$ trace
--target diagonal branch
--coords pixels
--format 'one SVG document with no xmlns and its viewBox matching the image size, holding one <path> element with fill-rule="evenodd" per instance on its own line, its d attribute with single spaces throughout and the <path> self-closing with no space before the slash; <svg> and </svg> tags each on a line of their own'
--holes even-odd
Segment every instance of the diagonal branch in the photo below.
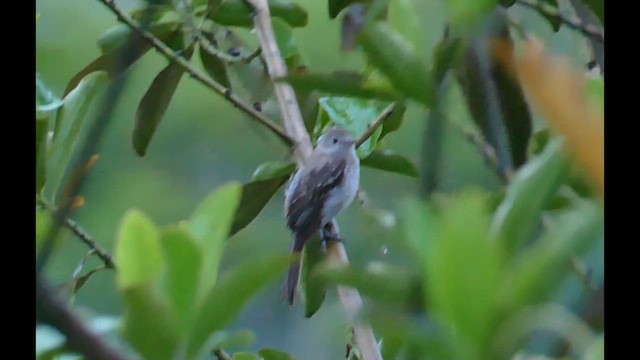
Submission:
<svg viewBox="0 0 640 360">
<path fill-rule="evenodd" d="M 537 11 L 546 15 L 557 19 L 564 24 L 580 32 L 586 36 L 595 40 L 601 43 L 604 43 L 604 34 L 601 27 L 595 26 L 592 24 L 588 24 L 577 18 L 568 16 L 560 12 L 558 8 L 536 0 L 518 0 L 517 3 Z"/>
<path fill-rule="evenodd" d="M 113 0 L 99 0 L 116 15 L 118 20 L 131 28 L 135 31 L 146 41 L 171 62 L 177 64 L 183 68 L 190 76 L 217 93 L 223 96 L 236 107 L 266 127 L 278 136 L 284 142 L 288 145 L 294 144 L 292 140 L 282 128 L 276 124 L 263 114 L 257 111 L 250 105 L 246 103 L 236 95 L 229 89 L 218 83 L 194 67 L 189 61 L 177 54 L 163 42 L 150 32 L 142 28 L 136 21 L 119 9 Z"/>
<path fill-rule="evenodd" d="M 303 164 L 313 149 L 308 132 L 307 132 L 293 88 L 286 82 L 274 82 L 274 88 L 287 133 L 293 138 L 295 143 L 294 155 L 299 166 Z M 257 35 L 272 79 L 283 78 L 287 76 L 287 69 L 276 42 L 271 21 L 271 17 L 267 0 L 247 0 L 254 9 L 254 19 Z M 382 360 L 382 358 L 371 327 L 367 324 L 354 324 L 355 340 L 363 356 L 363 360 Z M 355 321 L 363 305 L 362 298 L 356 289 L 342 286 L 338 286 L 338 294 L 345 310 L 351 320 Z M 347 265 L 349 262 L 346 251 L 342 243 L 333 241 L 328 244 L 327 252 L 328 260 Z M 333 221 L 328 226 L 332 234 L 338 234 L 337 222 Z"/>
<path fill-rule="evenodd" d="M 128 358 L 118 350 L 105 341 L 102 337 L 96 334 L 85 325 L 71 310 L 64 301 L 57 297 L 52 287 L 43 279 L 39 275 L 36 278 L 36 319 L 53 327 L 65 335 L 68 344 L 70 348 L 79 352 L 87 359 L 104 360 L 124 360 Z"/>
<path fill-rule="evenodd" d="M 384 122 L 386 120 L 392 115 L 395 109 L 396 104 L 392 103 L 386 108 L 383 111 L 380 115 L 374 122 L 362 135 L 357 141 L 356 148 L 360 147 Z"/>
</svg>

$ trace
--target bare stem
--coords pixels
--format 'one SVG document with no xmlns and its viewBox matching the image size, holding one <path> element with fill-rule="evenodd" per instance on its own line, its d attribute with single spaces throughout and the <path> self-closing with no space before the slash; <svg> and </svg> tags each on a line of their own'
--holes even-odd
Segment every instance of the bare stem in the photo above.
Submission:
<svg viewBox="0 0 640 360">
<path fill-rule="evenodd" d="M 263 114 L 257 111 L 250 105 L 246 103 L 236 95 L 232 91 L 212 79 L 197 69 L 186 59 L 177 54 L 163 42 L 150 32 L 144 29 L 134 20 L 117 7 L 113 0 L 99 0 L 116 15 L 119 21 L 125 24 L 134 30 L 168 60 L 180 66 L 193 78 L 224 97 L 236 107 L 266 127 L 278 136 L 284 142 L 288 145 L 292 145 L 293 141 L 283 129 Z"/>
<path fill-rule="evenodd" d="M 393 103 L 386 107 L 380 115 L 369 128 L 364 132 L 360 138 L 356 143 L 356 148 L 360 147 L 384 122 L 386 120 L 392 115 L 396 105 L 397 104 Z"/>
<path fill-rule="evenodd" d="M 287 133 L 294 141 L 294 155 L 298 164 L 302 165 L 313 150 L 309 135 L 306 129 L 293 88 L 286 82 L 274 82 L 274 88 Z M 254 9 L 254 19 L 257 35 L 272 79 L 283 78 L 287 76 L 287 69 L 275 40 L 270 13 L 267 0 L 247 0 Z M 368 324 L 359 323 L 354 325 L 355 340 L 365 360 L 382 360 L 372 329 Z M 338 286 L 338 294 L 345 310 L 350 319 L 355 322 L 356 318 L 362 307 L 362 298 L 356 289 L 342 286 Z M 346 251 L 342 243 L 333 241 L 328 243 L 327 255 L 330 261 L 345 265 L 349 263 Z M 337 222 L 333 221 L 327 225 L 332 234 L 338 234 Z"/>
<path fill-rule="evenodd" d="M 537 0 L 518 0 L 517 2 L 522 5 L 531 8 L 548 16 L 556 18 L 561 22 L 566 25 L 599 42 L 604 43 L 604 34 L 601 27 L 595 26 L 592 24 L 585 23 L 579 19 L 562 14 L 558 8 Z"/>
<path fill-rule="evenodd" d="M 36 319 L 53 327 L 65 335 L 68 344 L 70 348 L 79 352 L 87 359 L 104 360 L 125 360 L 127 357 L 105 341 L 86 326 L 71 310 L 66 303 L 57 297 L 52 287 L 37 275 L 36 280 Z"/>
</svg>

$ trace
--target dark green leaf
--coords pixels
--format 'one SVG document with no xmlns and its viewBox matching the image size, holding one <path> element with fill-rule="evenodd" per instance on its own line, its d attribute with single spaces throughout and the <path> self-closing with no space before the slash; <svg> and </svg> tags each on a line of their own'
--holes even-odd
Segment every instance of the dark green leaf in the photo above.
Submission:
<svg viewBox="0 0 640 360">
<path fill-rule="evenodd" d="M 96 273 L 102 270 L 106 269 L 106 267 L 104 266 L 100 266 L 91 270 L 85 274 L 80 276 L 75 279 L 74 278 L 74 282 L 73 293 L 75 294 L 81 290 L 82 288 L 91 277 Z"/>
<path fill-rule="evenodd" d="M 36 253 L 38 252 L 44 240 L 48 234 L 51 225 L 53 221 L 51 214 L 46 209 L 37 208 L 36 211 Z"/>
<path fill-rule="evenodd" d="M 360 36 L 362 46 L 372 63 L 391 80 L 395 88 L 417 101 L 427 105 L 432 105 L 434 93 L 433 84 L 429 73 L 410 43 L 386 24 L 381 22 L 377 22 L 364 29 Z"/>
<path fill-rule="evenodd" d="M 231 333 L 228 331 L 216 331 L 208 340 L 206 346 L 210 348 L 232 349 L 239 348 L 245 348 L 252 344 L 255 341 L 256 335 L 253 331 L 246 329 L 243 330 L 235 331 Z"/>
<path fill-rule="evenodd" d="M 52 92 L 44 82 L 38 72 L 36 72 L 36 115 L 41 114 L 52 111 L 58 108 L 63 105 L 63 101 Z"/>
<path fill-rule="evenodd" d="M 249 4 L 242 0 L 222 0 L 217 11 L 210 15 L 212 20 L 221 25 L 226 26 L 253 27 L 253 11 Z M 269 7 L 272 17 L 276 18 L 280 18 L 293 27 L 302 27 L 307 25 L 308 17 L 306 10 L 295 2 L 286 0 L 269 0 Z"/>
<path fill-rule="evenodd" d="M 126 212 L 122 220 L 118 234 L 115 256 L 118 269 L 117 274 L 117 278 L 118 284 L 121 289 L 127 289 L 141 285 L 153 283 L 160 275 L 163 267 L 162 248 L 159 239 L 158 231 L 154 223 L 144 214 L 138 210 L 134 209 Z"/>
<path fill-rule="evenodd" d="M 198 207 L 191 216 L 188 226 L 189 231 L 200 247 L 202 256 L 201 282 L 199 286 L 200 295 L 206 294 L 215 285 L 218 273 L 218 269 L 226 241 L 229 235 L 234 215 L 237 210 L 241 195 L 241 186 L 237 183 L 230 183 L 211 192 L 198 206 Z"/>
<path fill-rule="evenodd" d="M 562 24 L 562 22 L 558 16 L 551 16 L 545 13 L 541 13 L 549 23 L 554 31 L 554 32 L 558 32 Z M 559 9 L 559 7 L 558 0 L 544 0 L 543 2 L 557 9 Z"/>
<path fill-rule="evenodd" d="M 367 78 L 360 74 L 352 72 L 343 72 L 340 71 L 328 74 L 290 74 L 285 80 L 291 84 L 297 90 L 315 90 L 326 93 L 337 95 L 364 98 L 373 98 L 383 100 L 395 100 L 399 98 L 399 95 L 368 87 L 367 86 Z"/>
<path fill-rule="evenodd" d="M 168 273 L 166 286 L 174 317 L 178 323 L 180 332 L 184 336 L 188 334 L 195 316 L 195 310 L 197 305 L 198 287 L 200 283 L 200 272 L 202 265 L 202 256 L 198 246 L 187 231 L 181 228 L 169 228 L 162 232 L 161 237 Z"/>
<path fill-rule="evenodd" d="M 430 197 L 439 188 L 441 173 L 441 166 L 443 155 L 443 149 L 444 127 L 446 117 L 445 110 L 444 101 L 436 100 L 433 107 L 429 111 L 422 141 L 422 162 L 421 166 L 422 172 L 422 186 L 421 188 L 423 196 Z M 440 99 L 446 93 L 450 82 L 445 79 L 438 84 L 438 89 L 435 98 Z"/>
<path fill-rule="evenodd" d="M 384 150 L 375 150 L 368 156 L 361 161 L 361 165 L 381 170 L 407 175 L 413 177 L 418 177 L 418 171 L 414 164 L 404 157 L 390 150 L 386 149 Z"/>
<path fill-rule="evenodd" d="M 94 101 L 102 91 L 108 81 L 105 72 L 97 72 L 89 75 L 82 79 L 74 89 L 65 96 L 64 101 L 64 105 L 57 113 L 53 139 L 48 154 L 49 159 L 48 164 L 49 182 L 46 188 L 54 198 L 62 181 L 80 136 L 83 125 L 88 116 L 89 110 Z"/>
<path fill-rule="evenodd" d="M 443 80 L 448 70 L 456 67 L 463 53 L 464 48 L 462 42 L 459 38 L 445 38 L 439 42 L 434 50 L 433 61 L 433 67 L 432 72 L 435 83 L 440 84 Z"/>
<path fill-rule="evenodd" d="M 199 52 L 201 61 L 203 66 L 206 71 L 211 77 L 214 80 L 227 88 L 231 88 L 231 83 L 230 81 L 226 63 L 221 59 L 211 54 L 202 48 L 200 48 Z"/>
<path fill-rule="evenodd" d="M 133 146 L 139 156 L 145 156 L 147 148 L 159 124 L 163 117 L 184 72 L 184 69 L 179 65 L 175 63 L 171 63 L 157 75 L 139 103 L 135 116 L 135 125 L 133 133 Z M 190 58 L 191 54 L 190 51 L 186 58 Z"/>
<path fill-rule="evenodd" d="M 459 79 L 474 121 L 481 130 L 483 135 L 496 152 L 500 168 L 503 173 L 508 173 L 525 163 L 527 156 L 528 143 L 531 135 L 532 120 L 529 111 L 523 92 L 516 80 L 495 59 L 490 52 L 490 45 L 496 36 L 504 41 L 511 42 L 508 32 L 506 17 L 503 12 L 496 11 L 481 34 L 474 38 L 465 52 L 464 63 L 458 74 Z"/>
<path fill-rule="evenodd" d="M 530 248 L 521 253 L 514 260 L 514 264 L 509 273 L 509 278 L 506 282 L 500 297 L 510 309 L 515 309 L 528 304 L 532 304 L 543 301 L 554 291 L 571 272 L 571 261 L 572 257 L 581 255 L 591 248 L 598 241 L 603 241 L 603 214 L 597 203 L 585 202 L 576 209 L 561 215 L 545 235 Z"/>
<path fill-rule="evenodd" d="M 516 1 L 517 0 L 500 0 L 500 4 L 503 6 L 508 7 L 512 6 Z"/>
<path fill-rule="evenodd" d="M 175 352 L 178 346 L 178 339 L 177 326 L 173 323 L 169 317 L 170 311 L 166 305 L 158 299 L 157 295 L 152 291 L 150 286 L 135 286 L 124 290 L 124 298 L 126 305 L 124 325 L 123 333 L 125 337 L 142 356 L 145 359 L 170 360 L 175 358 Z M 120 265 L 118 272 L 123 271 Z"/>
<path fill-rule="evenodd" d="M 569 161 L 563 150 L 563 140 L 556 139 L 548 144 L 541 155 L 531 160 L 515 174 L 507 190 L 503 201 L 495 212 L 492 227 L 492 234 L 503 242 L 505 248 L 509 253 L 513 253 L 525 243 L 534 227 L 538 223 L 541 212 L 547 202 L 554 196 L 558 189 L 565 181 L 569 167 Z"/>
<path fill-rule="evenodd" d="M 356 49 L 357 41 L 358 36 L 366 24 L 366 14 L 367 8 L 365 4 L 359 3 L 354 3 L 349 6 L 346 14 L 343 16 L 340 30 L 341 34 L 341 38 L 340 47 L 341 51 L 352 51 Z"/>
<path fill-rule="evenodd" d="M 604 0 L 582 0 L 593 12 L 598 18 L 603 26 L 604 24 Z"/>
<path fill-rule="evenodd" d="M 98 40 L 98 44 L 103 54 L 113 53 L 117 51 L 125 45 L 131 35 L 134 31 L 127 24 L 122 24 L 108 29 Z M 157 20 L 152 22 L 150 26 L 150 32 L 159 38 L 175 31 L 181 23 L 180 15 L 174 11 L 167 11 Z"/>
<path fill-rule="evenodd" d="M 322 278 L 314 275 L 314 272 L 323 261 L 325 257 L 322 243 L 318 237 L 314 237 L 304 245 L 303 252 L 302 271 L 301 276 L 303 292 L 305 300 L 305 317 L 312 317 L 319 309 L 324 301 L 327 289 L 326 281 Z"/>
<path fill-rule="evenodd" d="M 346 8 L 350 5 L 354 3 L 368 3 L 372 0 L 329 0 L 328 5 L 329 17 L 332 19 L 336 18 L 342 10 Z"/>
<path fill-rule="evenodd" d="M 263 357 L 264 360 L 295 360 L 292 356 L 285 352 L 280 350 L 270 348 L 266 348 L 259 351 L 258 350 L 258 354 Z"/>
<path fill-rule="evenodd" d="M 287 174 L 265 180 L 252 181 L 242 186 L 242 196 L 233 220 L 230 233 L 230 237 L 250 224 L 253 219 L 258 215 L 281 186 L 287 181 L 290 175 Z"/>
<path fill-rule="evenodd" d="M 324 97 L 319 100 L 320 107 L 319 118 L 323 120 L 319 121 L 319 126 L 325 126 L 329 122 L 332 124 L 338 125 L 348 130 L 357 140 L 372 125 L 389 105 L 389 103 L 371 99 L 367 99 L 340 97 Z M 382 131 L 381 126 L 357 149 L 359 157 L 363 158 L 369 155 L 376 147 L 379 138 Z"/>
<path fill-rule="evenodd" d="M 276 255 L 270 254 L 254 257 L 232 269 L 222 277 L 205 298 L 203 305 L 199 310 L 194 330 L 192 334 L 188 348 L 188 356 L 191 357 L 200 351 L 200 349 L 210 334 L 228 325 L 237 315 L 242 308 L 249 300 L 253 296 L 268 283 L 274 280 L 283 274 L 290 265 L 290 255 Z"/>
<path fill-rule="evenodd" d="M 36 131 L 35 138 L 36 165 L 35 163 L 36 171 L 36 187 L 35 189 L 36 193 L 40 193 L 40 191 L 44 185 L 46 180 L 47 150 L 48 122 L 48 117 L 37 118 L 36 119 Z"/>
<path fill-rule="evenodd" d="M 421 283 L 421 278 L 413 275 L 403 269 L 379 262 L 370 264 L 365 268 L 359 268 L 352 266 L 347 267 L 323 266 L 317 269 L 316 275 L 320 277 L 325 281 L 334 284 L 341 284 L 356 288 L 362 293 L 379 302 L 399 305 L 404 306 L 409 306 L 413 309 L 424 307 L 424 290 Z"/>
<path fill-rule="evenodd" d="M 252 181 L 258 181 L 267 180 L 289 175 L 294 172 L 296 168 L 296 164 L 291 161 L 286 160 L 284 161 L 272 161 L 264 163 L 258 166 L 254 172 L 252 176 Z"/>
</svg>

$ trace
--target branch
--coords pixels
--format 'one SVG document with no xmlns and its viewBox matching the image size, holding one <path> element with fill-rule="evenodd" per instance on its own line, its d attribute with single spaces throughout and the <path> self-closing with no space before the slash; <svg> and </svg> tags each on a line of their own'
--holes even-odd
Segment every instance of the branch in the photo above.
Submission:
<svg viewBox="0 0 640 360">
<path fill-rule="evenodd" d="M 380 115 L 368 129 L 362 135 L 356 144 L 356 148 L 360 147 L 384 122 L 386 120 L 392 115 L 396 104 L 392 102 L 387 108 L 386 107 Z"/>
<path fill-rule="evenodd" d="M 118 350 L 106 342 L 85 325 L 68 307 L 65 302 L 58 298 L 54 292 L 51 286 L 38 276 L 36 278 L 36 319 L 52 326 L 65 335 L 68 344 L 70 348 L 83 354 L 85 358 L 99 360 L 124 360 L 128 358 Z"/>
<path fill-rule="evenodd" d="M 274 82 L 274 89 L 283 118 L 286 131 L 294 141 L 294 155 L 299 166 L 303 164 L 313 150 L 309 135 L 306 129 L 293 88 L 286 82 Z M 247 0 L 254 10 L 254 21 L 257 34 L 269 71 L 272 80 L 279 78 L 287 77 L 287 69 L 276 42 L 271 21 L 271 17 L 267 0 Z M 368 324 L 356 324 L 354 328 L 355 340 L 365 360 L 382 360 L 372 329 Z M 359 293 L 356 289 L 342 286 L 338 286 L 338 294 L 349 318 L 354 322 L 362 307 L 363 302 Z M 342 243 L 333 241 L 328 244 L 327 252 L 328 260 L 345 265 L 349 263 L 346 251 Z M 338 234 L 337 222 L 333 221 L 327 225 L 331 234 Z"/>
<path fill-rule="evenodd" d="M 585 23 L 579 19 L 562 14 L 558 8 L 535 0 L 518 0 L 517 2 L 522 5 L 535 10 L 548 16 L 556 18 L 564 24 L 599 42 L 604 43 L 604 34 L 601 27 Z"/>
<path fill-rule="evenodd" d="M 193 78 L 217 93 L 223 96 L 236 107 L 266 127 L 278 136 L 284 142 L 288 145 L 292 145 L 293 141 L 282 128 L 273 122 L 263 114 L 255 110 L 251 105 L 247 104 L 229 89 L 218 83 L 197 69 L 187 60 L 177 54 L 170 48 L 154 35 L 150 32 L 144 29 L 134 20 L 117 7 L 114 0 L 99 0 L 116 15 L 118 20 L 131 28 L 135 31 L 152 46 L 171 62 L 178 65 Z"/>
<path fill-rule="evenodd" d="M 107 268 L 115 269 L 116 267 L 110 254 L 105 250 L 100 247 L 90 234 L 74 221 L 69 218 L 65 218 L 63 225 L 69 229 L 95 253 L 104 263 Z M 58 211 L 55 206 L 42 197 L 36 196 L 36 201 L 48 210 L 54 213 Z"/>
</svg>

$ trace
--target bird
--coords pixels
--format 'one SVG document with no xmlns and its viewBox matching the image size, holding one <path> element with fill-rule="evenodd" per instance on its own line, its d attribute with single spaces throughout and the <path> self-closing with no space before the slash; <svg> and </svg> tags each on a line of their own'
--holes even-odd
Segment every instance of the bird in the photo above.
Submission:
<svg viewBox="0 0 640 360">
<path fill-rule="evenodd" d="M 292 178 L 285 192 L 285 212 L 287 225 L 293 234 L 292 253 L 297 255 L 297 260 L 289 268 L 286 284 L 286 296 L 289 304 L 293 304 L 298 283 L 301 265 L 301 253 L 306 242 L 316 233 L 321 230 L 342 210 L 352 203 L 359 189 L 360 169 L 359 159 L 355 147 L 356 141 L 348 131 L 340 127 L 333 127 L 318 138 L 317 145 L 309 157 L 299 168 Z M 333 233 L 328 235 L 323 233 L 323 240 L 331 239 L 340 240 Z"/>
</svg>

